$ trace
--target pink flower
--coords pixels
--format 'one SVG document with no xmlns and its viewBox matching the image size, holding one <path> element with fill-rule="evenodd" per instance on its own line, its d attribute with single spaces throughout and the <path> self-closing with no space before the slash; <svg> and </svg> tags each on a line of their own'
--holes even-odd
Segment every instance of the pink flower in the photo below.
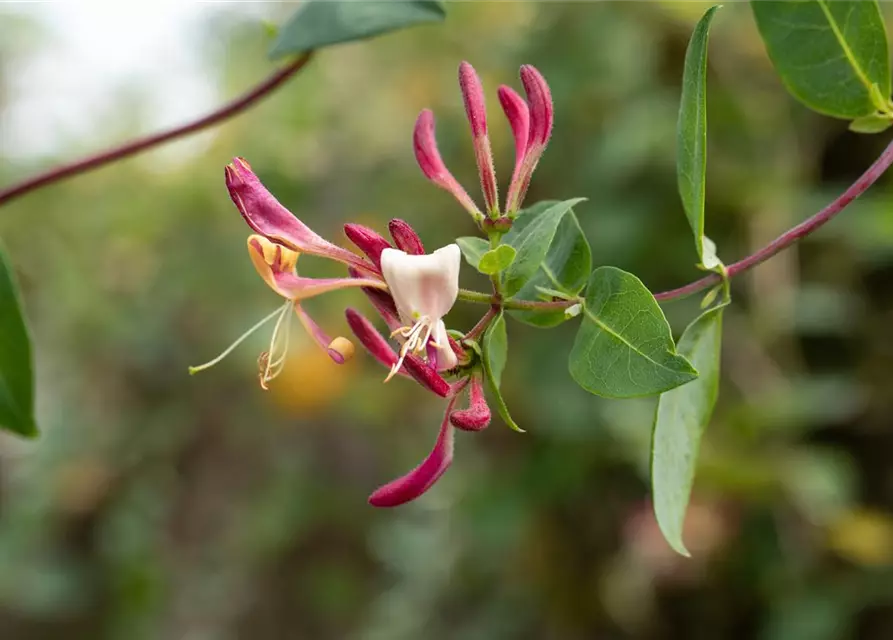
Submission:
<svg viewBox="0 0 893 640">
<path fill-rule="evenodd" d="M 277 318 L 268 350 L 259 357 L 259 378 L 261 387 L 267 389 L 270 382 L 284 369 L 289 350 L 291 327 L 290 315 L 292 310 L 307 332 L 329 355 L 336 363 L 341 364 L 351 357 L 354 349 L 352 343 L 344 337 L 331 338 L 300 305 L 303 300 L 343 288 L 360 287 L 366 290 L 381 290 L 388 288 L 377 265 L 366 261 L 349 251 L 327 241 L 314 232 L 278 202 L 262 184 L 245 160 L 237 158 L 225 168 L 226 184 L 231 198 L 247 223 L 256 233 L 249 236 L 247 243 L 250 258 L 259 275 L 285 302 L 281 307 L 263 319 L 241 336 L 218 357 L 205 364 L 190 368 L 190 374 L 214 366 L 250 335 L 273 318 Z M 319 279 L 302 277 L 297 272 L 297 263 L 302 252 L 343 262 L 361 277 Z"/>
<path fill-rule="evenodd" d="M 525 65 L 519 70 L 527 98 L 527 102 L 507 86 L 501 86 L 498 91 L 499 101 L 509 121 L 515 141 L 516 161 L 506 198 L 504 213 L 511 218 L 515 217 L 522 204 L 533 173 L 551 135 L 554 112 L 550 89 L 542 75 L 533 66 Z M 495 219 L 501 216 L 498 199 L 498 192 L 488 132 L 484 94 L 478 75 L 469 63 L 463 61 L 459 68 L 459 81 L 467 116 L 469 120 L 485 205 L 489 217 Z M 452 194 L 479 224 L 485 219 L 479 208 L 445 166 L 436 143 L 434 115 L 427 109 L 420 113 L 414 131 L 414 147 L 417 160 L 425 176 L 435 184 Z"/>
</svg>

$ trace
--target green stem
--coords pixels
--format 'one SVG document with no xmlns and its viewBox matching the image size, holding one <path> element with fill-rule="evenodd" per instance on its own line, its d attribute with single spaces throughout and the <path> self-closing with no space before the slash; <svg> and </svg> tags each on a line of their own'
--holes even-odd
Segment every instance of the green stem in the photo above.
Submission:
<svg viewBox="0 0 893 640">
<path fill-rule="evenodd" d="M 535 311 L 553 311 L 565 309 L 578 303 L 579 299 L 551 301 L 532 301 L 512 299 L 505 300 L 491 294 L 464 289 L 459 289 L 458 300 L 475 303 L 495 305 L 498 308 Z"/>
</svg>

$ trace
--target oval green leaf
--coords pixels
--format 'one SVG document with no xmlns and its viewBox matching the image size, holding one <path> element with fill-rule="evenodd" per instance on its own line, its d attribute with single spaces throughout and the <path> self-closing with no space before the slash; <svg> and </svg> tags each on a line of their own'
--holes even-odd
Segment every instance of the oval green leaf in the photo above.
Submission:
<svg viewBox="0 0 893 640">
<path fill-rule="evenodd" d="M 456 243 L 459 247 L 467 263 L 478 271 L 482 256 L 489 250 L 489 243 L 485 239 L 478 237 L 460 237 L 456 239 Z"/>
<path fill-rule="evenodd" d="M 572 209 L 565 215 L 559 224 L 543 262 L 535 273 L 512 298 L 534 301 L 543 299 L 543 293 L 553 293 L 555 297 L 572 297 L 577 295 L 585 286 L 592 268 L 591 248 Z M 563 310 L 547 312 L 512 311 L 511 315 L 524 323 L 541 328 L 554 327 L 567 319 Z M 523 211 L 514 222 L 512 230 L 519 232 L 532 222 L 536 215 L 555 204 L 555 200 L 539 203 Z"/>
<path fill-rule="evenodd" d="M 560 223 L 573 206 L 585 200 L 585 198 L 576 198 L 555 203 L 541 211 L 538 210 L 529 223 L 518 231 L 512 230 L 504 237 L 503 242 L 514 247 L 517 253 L 514 261 L 504 274 L 502 293 L 508 297 L 514 296 L 539 270 L 550 247 Z"/>
<path fill-rule="evenodd" d="M 504 271 L 514 260 L 516 256 L 516 252 L 514 248 L 508 245 L 501 245 L 483 254 L 478 265 L 478 270 L 482 273 L 488 275 L 493 275 Z"/>
<path fill-rule="evenodd" d="M 501 377 L 506 364 L 508 348 L 506 326 L 503 314 L 501 312 L 490 324 L 484 334 L 482 341 L 482 358 L 487 386 L 497 406 L 497 410 L 506 424 L 515 431 L 524 432 L 515 422 L 512 418 L 500 391 Z"/>
<path fill-rule="evenodd" d="M 677 127 L 677 182 L 683 206 L 693 233 L 699 261 L 704 265 L 704 228 L 705 182 L 707 154 L 706 85 L 707 61 L 707 50 L 709 27 L 718 6 L 714 6 L 708 10 L 695 27 L 686 52 L 682 83 L 682 90 Z"/>
<path fill-rule="evenodd" d="M 270 58 L 276 59 L 289 55 L 302 53 L 325 46 L 373 37 L 391 31 L 421 23 L 441 21 L 445 18 L 445 9 L 442 2 L 434 0 L 417 0 L 393 2 L 383 1 L 350 1 L 306 0 L 282 28 L 270 51 Z"/>
<path fill-rule="evenodd" d="M 889 102 L 891 84 L 888 45 L 884 23 L 876 0 L 790 0 L 776 1 L 761 0 L 750 2 L 761 35 L 773 64 L 787 88 L 797 99 L 815 111 L 840 118 L 856 118 L 868 115 L 877 110 L 890 110 L 885 104 L 877 104 L 879 94 L 884 102 Z M 872 91 L 872 84 L 878 84 L 878 90 Z"/>
<path fill-rule="evenodd" d="M 33 375 L 30 339 L 23 315 L 20 298 L 10 266 L 6 259 L 2 250 L 0 250 L 0 427 L 26 437 L 33 437 L 37 435 L 37 430 L 33 416 Z"/>
<path fill-rule="evenodd" d="M 689 359 L 699 372 L 699 377 L 694 381 L 662 394 L 659 399 L 654 422 L 651 458 L 651 477 L 653 502 L 656 519 L 665 538 L 672 548 L 682 555 L 689 556 L 682 539 L 684 521 L 696 469 L 700 442 L 713 410 L 718 393 L 723 306 L 707 310 L 687 327 L 678 344 L 678 352 Z"/>
<path fill-rule="evenodd" d="M 691 381 L 697 377 L 697 372 L 687 360 L 676 352 L 669 325 L 654 297 L 636 276 L 614 267 L 600 267 L 592 272 L 587 289 L 582 322 L 569 357 L 569 371 L 574 380 L 588 392 L 606 397 L 625 398 L 658 394 Z"/>
</svg>

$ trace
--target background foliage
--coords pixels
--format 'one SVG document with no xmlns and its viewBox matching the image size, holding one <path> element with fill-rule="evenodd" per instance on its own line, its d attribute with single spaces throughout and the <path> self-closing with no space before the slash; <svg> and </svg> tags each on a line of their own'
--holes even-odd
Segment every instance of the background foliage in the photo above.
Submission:
<svg viewBox="0 0 893 640">
<path fill-rule="evenodd" d="M 199 151 L 149 154 L 31 195 L 0 211 L 0 233 L 19 278 L 34 337 L 40 440 L 0 439 L 0 638 L 73 638 L 642 638 L 881 639 L 893 634 L 893 487 L 891 401 L 893 233 L 886 179 L 829 227 L 733 283 L 735 304 L 725 310 L 720 400 L 705 436 L 684 538 L 693 559 L 676 556 L 662 539 L 648 503 L 649 441 L 655 399 L 615 401 L 596 399 L 572 383 L 565 365 L 576 323 L 547 332 L 509 321 L 512 350 L 501 389 L 525 436 L 495 424 L 482 435 L 459 438 L 455 465 L 423 500 L 395 511 L 373 510 L 363 500 L 371 489 L 412 465 L 430 445 L 442 406 L 410 383 L 397 379 L 382 393 L 382 370 L 364 356 L 339 369 L 310 343 L 266 395 L 254 381 L 255 342 L 206 376 L 188 378 L 186 367 L 206 359 L 278 303 L 248 265 L 244 228 L 223 187 L 222 166 L 234 155 L 244 155 L 282 201 L 330 239 L 350 220 L 381 229 L 392 215 L 410 220 L 431 247 L 475 231 L 467 214 L 422 178 L 411 154 L 411 127 L 421 107 L 435 109 L 445 161 L 470 188 L 477 178 L 454 73 L 462 58 L 474 63 L 490 93 L 491 133 L 503 182 L 512 157 L 511 133 L 497 121 L 495 87 L 514 80 L 519 63 L 534 63 L 550 82 L 556 102 L 556 134 L 537 171 L 528 201 L 586 196 L 574 209 L 593 247 L 593 265 L 617 265 L 659 291 L 694 278 L 690 231 L 676 191 L 675 136 L 684 51 L 704 3 L 667 3 L 453 3 L 446 22 L 326 51 L 303 73 L 257 109 L 217 129 Z M 707 232 L 729 261 L 756 248 L 835 196 L 875 158 L 886 140 L 849 133 L 846 123 L 811 113 L 789 96 L 772 68 L 748 6 L 729 4 L 711 26 L 708 92 Z M 207 64 L 229 94 L 268 74 L 269 37 L 258 24 L 208 16 Z M 0 110 L 4 67 L 24 63 L 34 47 L 33 25 L 0 15 Z M 312 303 L 320 320 L 347 333 L 339 307 L 366 303 L 343 292 Z M 107 122 L 109 139 L 141 128 L 124 94 L 119 114 Z M 696 300 L 664 306 L 677 335 L 696 311 Z M 11 150 L 0 149 L 0 184 L 37 169 L 3 159 Z M 481 308 L 457 305 L 449 325 L 467 330 Z M 486 282 L 465 267 L 466 285 Z"/>
</svg>

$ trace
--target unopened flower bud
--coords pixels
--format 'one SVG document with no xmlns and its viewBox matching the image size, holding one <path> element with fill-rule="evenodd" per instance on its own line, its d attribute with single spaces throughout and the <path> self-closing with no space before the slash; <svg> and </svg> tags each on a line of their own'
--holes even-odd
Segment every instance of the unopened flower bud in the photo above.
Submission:
<svg viewBox="0 0 893 640">
<path fill-rule="evenodd" d="M 459 82 L 464 102 L 466 112 L 471 128 L 477 164 L 486 207 L 491 216 L 498 215 L 499 211 L 497 185 L 490 143 L 487 132 L 486 108 L 483 90 L 480 79 L 472 66 L 467 62 L 461 62 L 459 69 Z"/>
<path fill-rule="evenodd" d="M 390 243 L 383 237 L 373 230 L 363 225 L 352 223 L 344 224 L 344 231 L 349 240 L 368 256 L 370 260 L 374 263 L 376 268 L 380 270 L 380 257 L 383 250 L 391 247 Z"/>
<path fill-rule="evenodd" d="M 400 219 L 395 218 L 390 221 L 388 226 L 391 235 L 397 248 L 411 255 L 423 255 L 425 251 L 421 240 L 412 227 L 406 222 Z"/>
</svg>

